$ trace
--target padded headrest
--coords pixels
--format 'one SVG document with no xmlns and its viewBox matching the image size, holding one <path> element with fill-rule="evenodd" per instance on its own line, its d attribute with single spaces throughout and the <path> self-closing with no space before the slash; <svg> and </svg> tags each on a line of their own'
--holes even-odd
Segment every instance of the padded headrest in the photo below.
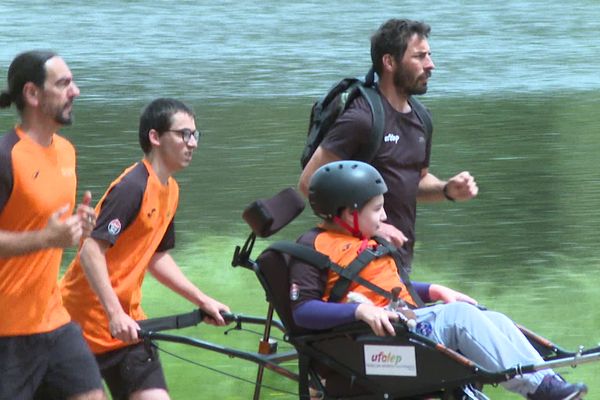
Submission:
<svg viewBox="0 0 600 400">
<path fill-rule="evenodd" d="M 257 200 L 248 206 L 243 212 L 242 217 L 258 237 L 266 238 L 274 234 L 293 220 L 304 210 L 305 205 L 304 200 L 300 194 L 292 187 L 283 190 L 271 198 Z"/>
</svg>

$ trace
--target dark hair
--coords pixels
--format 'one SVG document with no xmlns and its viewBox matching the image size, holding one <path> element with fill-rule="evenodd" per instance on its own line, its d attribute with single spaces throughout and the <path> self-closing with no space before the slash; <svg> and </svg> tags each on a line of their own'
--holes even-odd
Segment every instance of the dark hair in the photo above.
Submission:
<svg viewBox="0 0 600 400">
<path fill-rule="evenodd" d="M 45 64 L 51 58 L 57 56 L 55 52 L 44 50 L 34 50 L 22 53 L 16 56 L 9 67 L 7 80 L 8 84 L 8 90 L 0 92 L 0 108 L 5 108 L 10 106 L 14 102 L 19 112 L 23 110 L 24 106 L 23 93 L 23 88 L 27 82 L 33 82 L 37 87 L 42 87 L 46 78 L 46 69 Z"/>
<path fill-rule="evenodd" d="M 139 139 L 140 145 L 145 154 L 149 153 L 151 149 L 151 144 L 149 138 L 149 134 L 150 130 L 154 129 L 161 135 L 170 129 L 172 124 L 172 118 L 176 113 L 181 112 L 186 113 L 195 119 L 195 115 L 191 108 L 186 105 L 181 101 L 169 98 L 159 98 L 154 100 L 144 109 L 140 118 L 139 129 Z"/>
<path fill-rule="evenodd" d="M 431 29 L 429 25 L 425 23 L 406 19 L 390 19 L 380 26 L 378 30 L 371 36 L 371 57 L 374 69 L 379 75 L 383 69 L 382 59 L 385 54 L 390 54 L 396 59 L 401 59 L 404 55 L 409 41 L 415 33 L 421 38 L 428 38 Z"/>
</svg>

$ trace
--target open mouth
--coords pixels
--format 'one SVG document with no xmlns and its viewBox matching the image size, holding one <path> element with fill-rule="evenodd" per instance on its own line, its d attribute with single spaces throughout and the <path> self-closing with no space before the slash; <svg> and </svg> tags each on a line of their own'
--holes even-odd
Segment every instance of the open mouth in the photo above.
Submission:
<svg viewBox="0 0 600 400">
<path fill-rule="evenodd" d="M 72 111 L 73 107 L 73 103 L 71 102 L 67 104 L 66 104 L 64 108 L 63 107 L 63 112 L 67 114 L 70 114 Z"/>
</svg>

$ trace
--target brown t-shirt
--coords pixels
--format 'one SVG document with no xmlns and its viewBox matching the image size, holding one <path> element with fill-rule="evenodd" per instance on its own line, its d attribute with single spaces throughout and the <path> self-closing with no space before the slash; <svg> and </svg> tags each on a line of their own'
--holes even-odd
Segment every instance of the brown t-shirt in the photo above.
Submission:
<svg viewBox="0 0 600 400">
<path fill-rule="evenodd" d="M 382 95 L 385 117 L 384 131 L 381 145 L 371 163 L 380 173 L 388 186 L 388 191 L 385 195 L 385 208 L 389 223 L 403 232 L 409 240 L 401 249 L 402 261 L 410 267 L 415 239 L 416 199 L 422 169 L 429 166 L 431 142 L 426 139 L 425 128 L 414 111 L 404 114 L 395 110 Z M 372 131 L 372 113 L 366 100 L 359 96 L 338 119 L 321 144 L 323 148 L 335 154 L 342 159 L 353 159 L 358 153 L 360 148 L 369 142 Z"/>
</svg>

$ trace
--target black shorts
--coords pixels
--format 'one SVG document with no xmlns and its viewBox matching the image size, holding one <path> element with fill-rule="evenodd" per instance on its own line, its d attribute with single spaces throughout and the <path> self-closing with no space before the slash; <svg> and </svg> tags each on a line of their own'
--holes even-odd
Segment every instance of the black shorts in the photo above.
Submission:
<svg viewBox="0 0 600 400">
<path fill-rule="evenodd" d="M 103 389 L 101 377 L 94 357 L 82 336 L 80 327 L 71 322 L 53 331 L 39 334 L 4 337 L 0 337 L 0 400 L 61 399 L 99 389 Z"/>
<path fill-rule="evenodd" d="M 139 343 L 96 356 L 96 359 L 100 368 L 101 374 L 110 390 L 113 400 L 126 400 L 131 393 L 141 390 L 150 389 L 162 389 L 167 390 L 166 382 L 163 370 L 159 359 L 157 350 L 151 346 L 145 346 L 144 343 Z"/>
</svg>

